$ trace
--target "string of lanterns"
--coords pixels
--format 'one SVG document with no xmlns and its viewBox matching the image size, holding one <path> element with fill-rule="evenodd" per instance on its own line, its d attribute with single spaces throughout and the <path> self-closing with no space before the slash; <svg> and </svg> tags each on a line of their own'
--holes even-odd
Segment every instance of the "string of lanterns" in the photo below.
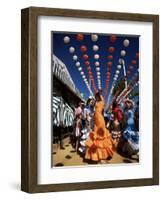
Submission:
<svg viewBox="0 0 163 200">
<path fill-rule="evenodd" d="M 108 58 L 109 61 L 107 63 L 108 68 L 107 66 L 106 79 L 104 93 L 104 98 L 106 97 L 108 89 L 110 78 L 112 63 L 113 57 L 112 53 L 113 54 L 115 50 L 114 46 L 110 46 L 108 49 L 109 54 L 107 58 Z M 110 41 L 111 43 L 115 43 L 115 42 L 117 39 L 116 35 L 111 35 L 110 37 Z"/>
<path fill-rule="evenodd" d="M 89 79 L 93 88 L 95 94 L 97 90 L 95 84 L 93 75 L 92 70 L 90 64 L 89 57 L 87 53 L 87 46 L 86 45 L 82 45 L 80 48 L 80 50 L 82 53 L 82 57 L 84 61 L 84 63 L 86 67 L 88 73 Z"/>
<path fill-rule="evenodd" d="M 120 94 L 123 98 L 125 94 L 126 95 L 126 91 L 128 92 L 127 79 L 129 75 L 131 75 L 132 72 L 137 63 L 137 59 L 139 58 L 139 53 L 136 53 L 136 60 L 135 58 L 133 59 L 128 67 L 127 72 L 126 70 L 124 61 L 124 57 L 126 56 L 126 48 L 130 45 L 130 41 L 128 39 L 124 39 L 126 40 L 123 40 L 123 49 L 121 49 L 120 53 L 120 57 L 114 74 L 112 83 L 110 91 L 107 102 L 108 104 L 114 90 L 114 88 L 118 79 L 120 75 L 121 70 L 123 67 L 123 74 L 127 89 L 124 93 L 124 94 Z M 88 75 L 88 79 L 86 76 L 82 67 L 81 68 L 81 63 L 80 63 L 74 47 L 72 46 L 69 47 L 69 52 L 74 55 L 72 57 L 75 62 L 75 66 L 76 66 L 83 79 L 84 83 L 85 83 L 90 94 L 93 95 L 91 88 L 93 88 L 95 94 L 97 90 L 96 88 L 94 79 L 91 66 L 90 67 L 90 62 L 86 45 L 82 44 L 81 46 L 80 44 L 80 50 L 82 54 L 82 59 L 84 60 L 84 64 L 86 67 Z M 107 94 L 110 81 L 111 73 L 111 69 L 113 65 L 113 54 L 115 50 L 114 44 L 117 39 L 117 35 L 111 35 L 109 38 L 111 43 L 112 43 L 108 48 L 108 53 L 109 53 L 107 57 L 108 58 L 106 74 L 106 79 L 104 92 L 104 96 L 105 98 Z M 98 87 L 98 89 L 101 89 L 101 77 L 100 60 L 99 62 L 100 56 L 98 52 L 99 51 L 99 47 L 96 42 L 98 41 L 98 35 L 96 34 L 92 34 L 91 37 L 92 42 L 94 42 L 92 49 L 94 52 L 94 56 L 93 54 L 94 60 L 94 64 L 96 71 Z M 77 34 L 75 39 L 79 42 L 84 40 L 84 35 L 82 34 Z M 66 44 L 70 43 L 70 37 L 65 35 L 64 39 L 64 43 Z"/>
<path fill-rule="evenodd" d="M 137 61 L 139 58 L 139 54 L 138 51 L 135 55 L 135 58 L 131 60 L 131 62 L 128 67 L 127 72 L 127 79 L 129 75 L 131 75 L 132 72 L 136 66 L 138 61 Z"/>
<path fill-rule="evenodd" d="M 124 60 L 121 58 L 120 58 L 118 62 L 120 63 L 118 64 L 114 75 L 112 84 L 110 92 L 108 98 L 107 104 L 109 104 L 110 99 L 112 95 L 115 85 L 116 82 L 118 78 L 120 73 L 120 68 L 121 70 L 123 63 L 124 65 Z M 130 43 L 128 39 L 125 39 L 123 42 L 123 46 L 126 47 L 128 47 Z M 127 56 L 126 55 L 126 51 L 124 49 L 120 51 L 120 56 L 123 57 Z M 123 67 L 124 71 L 124 77 L 126 80 L 126 73 L 124 68 Z"/>
<path fill-rule="evenodd" d="M 98 85 L 98 89 L 101 89 L 101 79 L 100 64 L 99 59 L 100 57 L 98 53 L 97 53 L 99 49 L 99 46 L 95 44 L 94 44 L 92 48 L 93 51 L 95 52 L 94 57 L 95 63 L 94 64 L 96 68 L 97 81 Z M 97 42 L 98 38 L 98 35 L 97 34 L 93 34 L 91 35 L 91 39 L 93 42 Z"/>
<path fill-rule="evenodd" d="M 78 57 L 75 53 L 75 48 L 72 46 L 70 46 L 69 49 L 69 53 L 74 55 L 73 56 L 72 58 L 74 62 L 75 60 L 75 65 L 77 68 L 87 88 L 90 94 L 93 95 L 93 93 L 90 86 L 86 76 L 82 67 L 81 66 L 80 62 L 78 61 Z M 64 39 L 63 39 L 65 44 L 68 44 L 70 41 L 70 37 L 66 36 L 65 35 Z M 81 40 L 82 38 L 82 34 L 78 34 L 77 37 L 78 40 Z"/>
</svg>

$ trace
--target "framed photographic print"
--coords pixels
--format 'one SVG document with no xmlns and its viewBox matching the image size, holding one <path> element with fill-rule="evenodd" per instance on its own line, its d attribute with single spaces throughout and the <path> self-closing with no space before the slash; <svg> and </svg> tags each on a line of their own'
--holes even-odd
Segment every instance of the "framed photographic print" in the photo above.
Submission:
<svg viewBox="0 0 163 200">
<path fill-rule="evenodd" d="M 146 186 L 159 184 L 159 15 L 76 10 L 49 8 L 30 7 L 22 10 L 21 14 L 22 24 L 22 31 L 21 36 L 22 52 L 21 57 L 22 61 L 21 88 L 22 97 L 21 156 L 21 186 L 22 190 L 30 193 L 75 190 L 112 188 L 113 187 Z"/>
</svg>

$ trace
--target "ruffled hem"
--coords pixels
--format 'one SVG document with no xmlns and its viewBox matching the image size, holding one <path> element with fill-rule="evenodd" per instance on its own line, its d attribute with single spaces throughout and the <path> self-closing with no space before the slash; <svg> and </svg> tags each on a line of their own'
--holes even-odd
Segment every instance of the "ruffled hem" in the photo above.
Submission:
<svg viewBox="0 0 163 200">
<path fill-rule="evenodd" d="M 115 150 L 115 146 L 113 141 L 111 137 L 112 136 L 107 136 L 107 137 L 99 139 L 99 138 L 94 140 L 93 141 L 91 137 L 85 142 L 86 148 L 87 146 L 85 158 L 88 159 L 95 161 L 104 160 L 110 157 L 112 157 Z"/>
<path fill-rule="evenodd" d="M 113 154 L 113 149 L 111 148 L 99 148 L 95 147 L 91 146 L 93 147 L 87 149 L 86 152 L 85 158 L 91 160 L 95 161 L 106 160 L 108 158 L 112 158 Z"/>
</svg>

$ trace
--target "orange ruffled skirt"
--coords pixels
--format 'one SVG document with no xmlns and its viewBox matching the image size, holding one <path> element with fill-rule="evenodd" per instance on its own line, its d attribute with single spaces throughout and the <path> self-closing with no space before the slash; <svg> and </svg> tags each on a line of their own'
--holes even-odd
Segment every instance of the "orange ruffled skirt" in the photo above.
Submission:
<svg viewBox="0 0 163 200">
<path fill-rule="evenodd" d="M 88 159 L 95 161 L 106 160 L 108 158 L 112 158 L 113 154 L 115 150 L 114 145 L 114 143 L 111 136 L 109 132 L 106 128 L 99 128 L 97 132 L 94 132 L 96 131 L 90 133 L 89 138 L 86 142 L 86 148 L 87 146 L 85 158 Z"/>
</svg>

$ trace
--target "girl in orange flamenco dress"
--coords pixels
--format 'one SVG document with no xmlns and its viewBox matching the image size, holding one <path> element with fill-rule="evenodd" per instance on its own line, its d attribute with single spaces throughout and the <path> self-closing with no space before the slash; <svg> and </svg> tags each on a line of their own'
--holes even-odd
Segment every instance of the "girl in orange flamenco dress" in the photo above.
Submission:
<svg viewBox="0 0 163 200">
<path fill-rule="evenodd" d="M 101 93 L 103 93 L 100 91 L 98 92 L 97 92 L 95 96 L 96 100 L 95 112 L 94 117 L 94 130 L 91 132 L 90 133 L 89 137 L 86 141 L 86 150 L 85 159 L 87 159 L 98 162 L 108 159 L 112 158 L 115 148 L 113 140 L 109 131 L 106 129 L 103 114 L 104 104 L 104 100 Z"/>
</svg>

